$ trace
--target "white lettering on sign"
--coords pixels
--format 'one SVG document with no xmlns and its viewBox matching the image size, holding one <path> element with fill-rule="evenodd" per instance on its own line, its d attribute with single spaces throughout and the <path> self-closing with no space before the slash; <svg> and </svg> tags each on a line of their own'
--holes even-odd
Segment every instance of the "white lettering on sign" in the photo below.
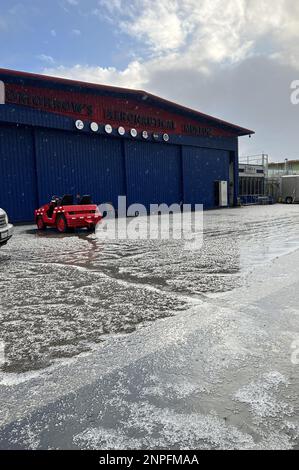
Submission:
<svg viewBox="0 0 299 470">
<path fill-rule="evenodd" d="M 5 104 L 5 87 L 4 82 L 0 81 L 0 104 Z"/>
</svg>

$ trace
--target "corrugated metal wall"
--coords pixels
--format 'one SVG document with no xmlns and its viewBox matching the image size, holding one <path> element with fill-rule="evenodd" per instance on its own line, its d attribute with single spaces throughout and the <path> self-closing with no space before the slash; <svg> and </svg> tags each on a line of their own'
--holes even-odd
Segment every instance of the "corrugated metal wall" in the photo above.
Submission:
<svg viewBox="0 0 299 470">
<path fill-rule="evenodd" d="M 0 207 L 6 210 L 11 220 L 15 222 L 32 220 L 34 211 L 37 205 L 37 201 L 36 174 L 34 158 L 34 145 L 32 129 L 18 126 L 10 126 L 0 125 Z"/>
<path fill-rule="evenodd" d="M 169 205 L 182 202 L 191 204 L 202 203 L 205 209 L 215 207 L 214 181 L 229 180 L 230 151 L 162 143 L 145 142 L 100 135 L 90 135 L 61 130 L 5 125 L 0 125 L 0 207 L 6 209 L 14 222 L 32 220 L 35 208 L 48 201 L 53 194 L 62 195 L 68 193 L 92 194 L 95 203 L 112 202 L 116 207 L 118 195 L 127 195 L 127 204 L 141 203 L 145 205 L 165 203 Z"/>
<path fill-rule="evenodd" d="M 91 194 L 95 203 L 111 202 L 116 205 L 118 195 L 125 195 L 125 182 L 124 161 L 122 153 L 122 145 L 120 139 L 113 139 L 103 136 L 91 136 L 61 131 L 40 130 L 36 132 L 36 157 L 37 161 L 38 185 L 40 203 L 45 203 L 54 194 L 60 195 L 67 194 Z"/>
<path fill-rule="evenodd" d="M 215 203 L 214 182 L 222 180 L 229 182 L 229 151 L 200 148 L 198 147 L 188 147 L 184 146 L 182 149 L 183 171 L 184 177 L 184 202 L 193 205 L 197 203 L 204 204 L 205 209 L 215 207 Z"/>
<path fill-rule="evenodd" d="M 132 141 L 125 141 L 125 152 L 127 183 L 127 199 L 128 205 L 136 203 L 143 203 L 147 208 L 151 204 L 156 204 L 165 203 L 169 205 L 173 203 L 179 203 L 182 199 L 182 181 L 181 164 L 180 147 L 175 145 L 156 143 Z"/>
</svg>

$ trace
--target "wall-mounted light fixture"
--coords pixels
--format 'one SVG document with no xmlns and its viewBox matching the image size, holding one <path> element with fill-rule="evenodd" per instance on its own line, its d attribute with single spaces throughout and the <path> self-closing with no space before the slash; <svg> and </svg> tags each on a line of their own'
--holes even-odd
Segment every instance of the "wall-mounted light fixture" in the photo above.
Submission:
<svg viewBox="0 0 299 470">
<path fill-rule="evenodd" d="M 108 134 L 111 134 L 113 130 L 111 125 L 110 124 L 106 124 L 104 130 L 105 128 L 105 132 Z"/>
<path fill-rule="evenodd" d="M 119 135 L 123 136 L 124 135 L 126 131 L 125 131 L 124 127 L 120 126 L 119 128 L 118 126 L 118 131 Z"/>
<path fill-rule="evenodd" d="M 90 129 L 94 132 L 97 132 L 99 128 L 98 124 L 96 122 L 92 122 L 90 125 Z"/>
<path fill-rule="evenodd" d="M 82 120 L 76 120 L 75 125 L 78 130 L 83 130 L 84 128 L 84 124 Z"/>
</svg>

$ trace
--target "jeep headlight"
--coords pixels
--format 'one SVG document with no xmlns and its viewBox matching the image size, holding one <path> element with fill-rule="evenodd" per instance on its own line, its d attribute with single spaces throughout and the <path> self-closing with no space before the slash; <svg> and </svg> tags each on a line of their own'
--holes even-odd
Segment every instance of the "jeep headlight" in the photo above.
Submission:
<svg viewBox="0 0 299 470">
<path fill-rule="evenodd" d="M 5 222 L 7 226 L 9 222 L 9 220 L 8 215 L 5 213 Z"/>
</svg>

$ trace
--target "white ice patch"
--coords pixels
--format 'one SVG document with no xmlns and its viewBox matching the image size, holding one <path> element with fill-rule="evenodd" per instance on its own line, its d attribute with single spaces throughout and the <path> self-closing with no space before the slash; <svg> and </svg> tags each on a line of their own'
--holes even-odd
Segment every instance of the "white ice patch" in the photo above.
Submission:
<svg viewBox="0 0 299 470">
<path fill-rule="evenodd" d="M 40 372 L 29 372 L 21 374 L 13 373 L 2 373 L 1 371 L 0 376 L 0 386 L 4 386 L 8 387 L 17 385 L 26 382 L 35 378 L 39 377 L 41 374 Z"/>
<path fill-rule="evenodd" d="M 73 441 L 78 447 L 86 449 L 162 449 L 176 449 L 180 450 L 193 448 L 208 449 L 214 448 L 219 449 L 249 449 L 254 447 L 254 442 L 252 437 L 239 431 L 236 427 L 227 424 L 219 418 L 211 415 L 203 415 L 195 413 L 178 413 L 170 409 L 162 409 L 148 403 L 133 403 L 129 408 L 130 415 L 128 419 L 122 422 L 117 431 L 101 427 L 97 428 L 88 428 L 74 437 Z"/>
<path fill-rule="evenodd" d="M 281 386 L 287 387 L 289 383 L 285 377 L 277 371 L 273 371 L 262 376 L 262 378 L 243 387 L 236 393 L 234 398 L 238 401 L 249 405 L 252 413 L 262 418 L 279 416 L 284 415 L 291 415 L 293 411 L 292 407 L 288 404 L 278 400 L 275 396 L 275 392 L 278 393 Z"/>
<path fill-rule="evenodd" d="M 146 396 L 165 397 L 169 398 L 181 399 L 185 398 L 191 395 L 196 392 L 201 392 L 205 390 L 204 387 L 200 387 L 200 385 L 186 381 L 175 384 L 176 383 L 169 383 L 161 384 L 145 387 L 141 393 L 141 396 Z"/>
<path fill-rule="evenodd" d="M 127 436 L 119 430 L 107 430 L 104 428 L 89 428 L 84 431 L 78 435 L 74 436 L 73 440 L 76 445 L 82 449 L 113 449 L 117 450 L 130 449 L 141 449 L 141 442 L 137 439 L 131 438 Z"/>
</svg>

